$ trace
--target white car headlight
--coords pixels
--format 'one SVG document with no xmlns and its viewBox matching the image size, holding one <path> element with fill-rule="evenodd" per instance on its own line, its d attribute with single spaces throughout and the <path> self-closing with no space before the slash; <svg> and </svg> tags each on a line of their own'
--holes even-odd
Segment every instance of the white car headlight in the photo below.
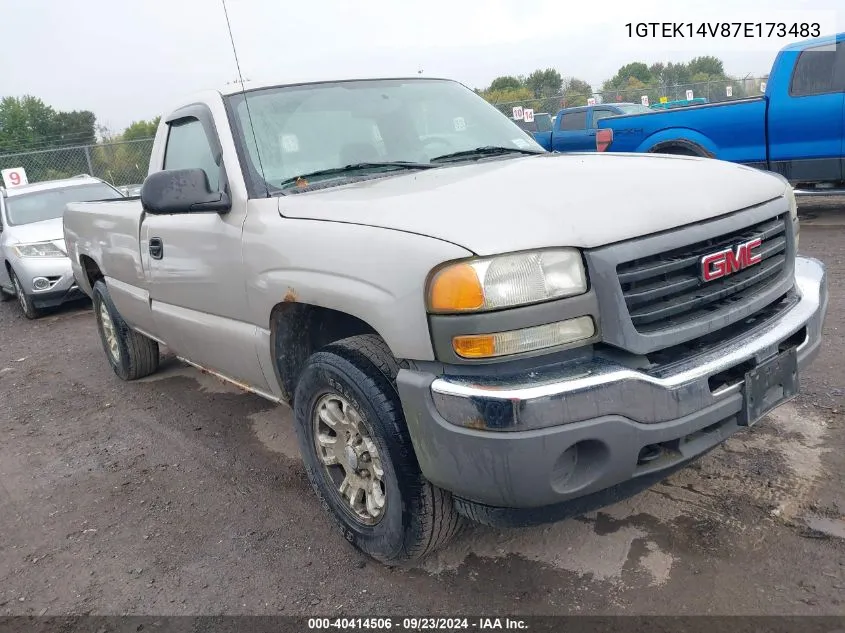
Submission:
<svg viewBox="0 0 845 633">
<path fill-rule="evenodd" d="M 13 245 L 12 248 L 18 257 L 40 257 L 63 258 L 67 255 L 57 246 L 53 242 L 49 242 L 26 243 Z"/>
<path fill-rule="evenodd" d="M 576 249 L 566 248 L 521 253 L 474 259 L 451 264 L 437 270 L 431 278 L 427 290 L 427 307 L 431 313 L 459 313 L 487 311 L 536 303 L 581 294 L 587 290 L 587 280 L 580 252 Z"/>
</svg>

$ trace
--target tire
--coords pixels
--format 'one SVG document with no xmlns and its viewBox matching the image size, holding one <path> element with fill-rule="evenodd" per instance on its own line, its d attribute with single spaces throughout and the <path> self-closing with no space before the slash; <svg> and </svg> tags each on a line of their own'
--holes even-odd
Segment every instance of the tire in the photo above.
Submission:
<svg viewBox="0 0 845 633">
<path fill-rule="evenodd" d="M 360 335 L 334 343 L 313 354 L 306 362 L 297 385 L 294 403 L 297 435 L 308 477 L 321 503 L 338 525 L 347 540 L 364 553 L 384 563 L 395 564 L 421 558 L 448 542 L 463 526 L 464 520 L 454 509 L 451 494 L 433 485 L 422 476 L 405 422 L 395 382 L 399 367 L 386 344 L 377 335 Z M 349 442 L 344 442 L 345 464 L 328 467 L 323 462 L 324 443 L 318 450 L 316 438 L 325 439 L 333 430 L 343 428 L 339 422 L 333 427 L 315 422 L 319 408 L 329 412 L 348 411 L 347 407 L 339 408 L 340 401 L 351 407 L 359 430 L 367 436 L 359 446 L 375 448 L 376 452 L 365 463 L 366 451 L 357 462 L 365 470 L 371 462 L 381 464 L 380 484 L 374 481 L 378 468 L 374 466 L 369 478 L 360 481 L 373 482 L 371 492 L 364 491 L 364 499 L 377 506 L 379 495 L 376 485 L 381 489 L 383 505 L 377 517 L 370 512 L 370 505 L 366 502 L 365 520 L 339 489 L 338 480 L 344 480 L 346 471 L 350 467 Z"/>
<path fill-rule="evenodd" d="M 93 286 L 93 306 L 98 329 L 105 354 L 116 375 L 123 380 L 128 381 L 135 380 L 149 375 L 157 371 L 160 359 L 158 343 L 131 329 L 122 318 L 111 300 L 107 286 L 103 280 L 98 280 Z"/>
<path fill-rule="evenodd" d="M 9 275 L 13 284 L 18 301 L 24 315 L 29 319 L 33 320 L 38 319 L 41 315 L 41 310 L 35 307 L 30 296 L 25 293 L 21 284 L 14 270 L 9 270 Z"/>
</svg>

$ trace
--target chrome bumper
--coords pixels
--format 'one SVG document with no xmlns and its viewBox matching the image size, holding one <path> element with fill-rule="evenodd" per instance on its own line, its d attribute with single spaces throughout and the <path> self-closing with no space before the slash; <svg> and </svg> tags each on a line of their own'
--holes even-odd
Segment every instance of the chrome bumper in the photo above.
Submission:
<svg viewBox="0 0 845 633">
<path fill-rule="evenodd" d="M 683 364 L 674 364 L 665 373 L 634 370 L 609 360 L 599 359 L 541 376 L 531 373 L 517 381 L 468 381 L 459 377 L 438 377 L 430 384 L 430 391 L 435 409 L 444 420 L 465 428 L 511 431 L 536 429 L 617 415 L 642 424 L 651 424 L 675 420 L 718 404 L 740 392 L 742 380 L 712 391 L 710 379 L 750 360 L 759 362 L 777 353 L 780 344 L 803 331 L 803 340 L 797 343 L 798 368 L 805 366 L 819 349 L 823 322 L 827 304 L 827 287 L 824 265 L 817 260 L 800 257 L 796 261 L 796 280 L 797 302 L 776 318 L 746 337 L 693 358 Z"/>
</svg>

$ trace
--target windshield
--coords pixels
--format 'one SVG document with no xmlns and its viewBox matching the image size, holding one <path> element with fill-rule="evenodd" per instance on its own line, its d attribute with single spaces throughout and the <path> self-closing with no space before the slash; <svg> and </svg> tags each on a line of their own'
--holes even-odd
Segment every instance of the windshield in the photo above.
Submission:
<svg viewBox="0 0 845 633">
<path fill-rule="evenodd" d="M 655 111 L 650 108 L 646 106 L 639 104 L 625 104 L 615 106 L 625 114 L 636 114 L 649 113 Z"/>
<path fill-rule="evenodd" d="M 458 83 L 444 80 L 420 80 L 408 79 L 341 82 L 263 89 L 248 93 L 248 113 L 242 93 L 228 97 L 235 116 L 238 139 L 245 146 L 252 174 L 262 174 L 269 188 L 278 188 L 281 183 L 300 175 L 367 162 L 393 162 L 428 163 L 439 156 L 490 146 L 545 152 L 538 144 L 504 115 L 476 94 Z M 250 118 L 255 134 L 250 133 Z"/>
<path fill-rule="evenodd" d="M 6 212 L 9 225 L 21 225 L 58 218 L 62 217 L 66 204 L 72 202 L 76 202 L 120 198 L 121 194 L 111 187 L 105 184 L 92 184 L 78 185 L 10 196 L 6 200 Z"/>
</svg>

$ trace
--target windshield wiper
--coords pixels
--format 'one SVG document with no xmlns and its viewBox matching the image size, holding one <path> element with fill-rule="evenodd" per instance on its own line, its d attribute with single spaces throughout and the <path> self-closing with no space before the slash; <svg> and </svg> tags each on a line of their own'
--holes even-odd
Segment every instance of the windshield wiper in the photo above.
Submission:
<svg viewBox="0 0 845 633">
<path fill-rule="evenodd" d="M 502 154 L 508 154 L 515 153 L 528 155 L 543 154 L 547 152 L 509 147 L 499 146 L 484 146 L 473 149 L 445 154 L 431 159 L 432 162 L 456 159 L 479 157 Z"/>
<path fill-rule="evenodd" d="M 295 185 L 300 181 L 308 181 L 313 178 L 319 178 L 325 176 L 341 176 L 357 172 L 369 170 L 396 170 L 429 169 L 437 166 L 427 163 L 420 163 L 408 161 L 386 161 L 384 162 L 361 162 L 333 168 L 320 170 L 306 173 L 283 180 L 279 186 L 284 188 L 288 186 Z"/>
</svg>

